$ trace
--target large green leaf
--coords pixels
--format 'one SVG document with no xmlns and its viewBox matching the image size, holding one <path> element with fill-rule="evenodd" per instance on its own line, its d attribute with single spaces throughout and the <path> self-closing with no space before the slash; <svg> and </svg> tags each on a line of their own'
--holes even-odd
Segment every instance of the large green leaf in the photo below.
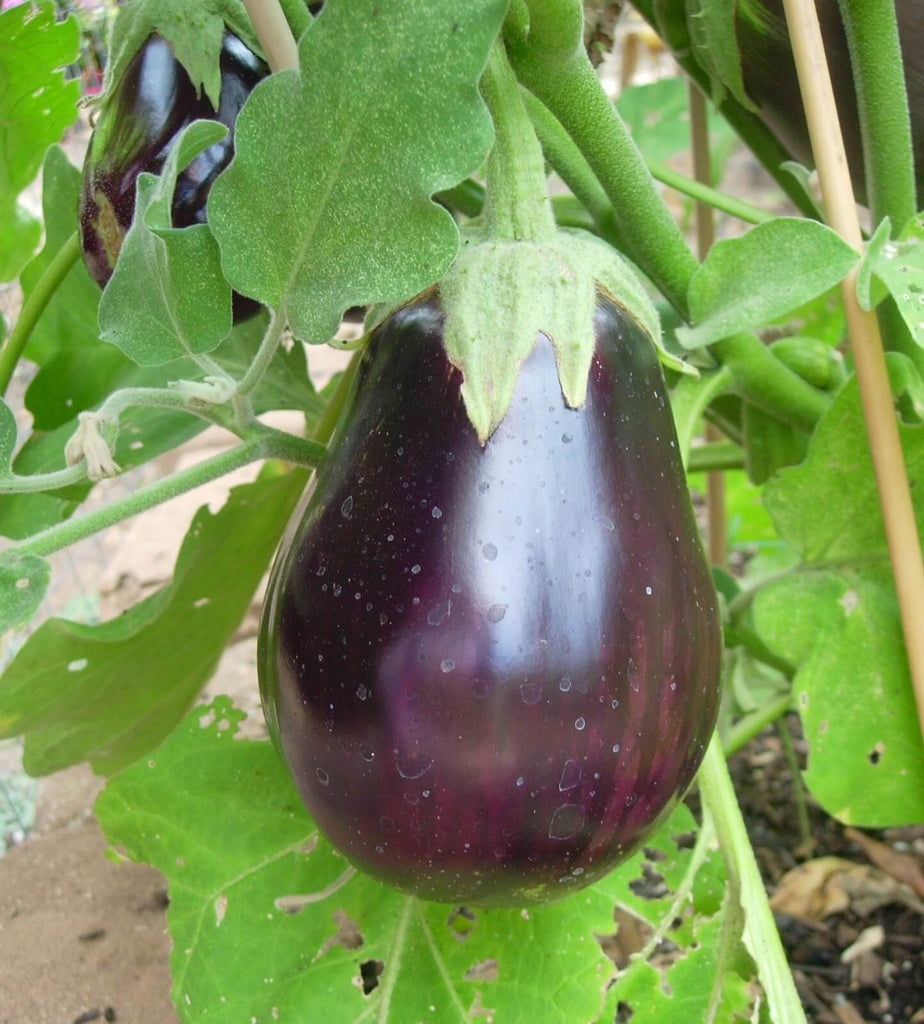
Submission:
<svg viewBox="0 0 924 1024">
<path fill-rule="evenodd" d="M 805 780 L 814 796 L 829 813 L 855 824 L 876 827 L 913 823 L 924 818 L 924 758 L 871 461 L 867 446 L 856 379 L 848 381 L 818 425 L 804 463 L 784 470 L 764 488 L 764 501 L 781 535 L 797 549 L 807 564 L 760 590 L 753 605 L 754 624 L 769 647 L 799 667 L 793 686 L 810 751 Z M 898 424 L 920 532 L 924 522 L 924 426 Z M 889 356 L 893 376 L 900 379 L 904 356 Z"/>
<path fill-rule="evenodd" d="M 236 122 L 234 161 L 215 183 L 208 200 L 208 220 L 220 245 L 224 272 L 237 290 L 282 311 L 297 336 L 309 342 L 325 342 L 335 333 L 341 314 L 348 306 L 405 300 L 438 279 L 455 255 L 459 237 L 451 216 L 429 198 L 434 192 L 455 185 L 478 167 L 491 143 L 491 125 L 476 86 L 507 5 L 503 0 L 479 0 L 457 5 L 435 4 L 428 0 L 330 0 L 300 41 L 300 70 L 275 74 L 256 87 Z"/>
<path fill-rule="evenodd" d="M 151 863 L 166 875 L 171 890 L 168 923 L 172 938 L 173 997 L 181 1020 L 227 1022 L 288 1020 L 340 1022 L 467 1022 L 476 1008 L 499 1022 L 538 1021 L 566 1024 L 597 1019 L 612 970 L 594 937 L 613 931 L 612 907 L 638 875 L 638 862 L 556 905 L 520 910 L 477 910 L 460 917 L 451 907 L 419 901 L 350 871 L 346 862 L 315 830 L 270 743 L 234 738 L 240 714 L 222 697 L 211 706 L 196 709 L 156 752 L 109 782 L 95 809 L 107 837 L 134 859 Z M 679 821 L 685 830 L 691 820 L 686 811 L 659 834 L 654 846 L 667 851 L 671 872 L 690 854 L 671 839 Z M 360 964 L 383 965 L 375 990 L 363 995 Z"/>
<path fill-rule="evenodd" d="M 46 148 L 58 140 L 75 118 L 79 89 L 77 81 L 67 82 L 55 71 L 76 60 L 78 49 L 78 27 L 73 17 L 56 24 L 54 3 L 44 2 L 36 4 L 23 4 L 0 13 L 0 280 L 9 280 L 17 275 L 39 240 L 39 226 L 16 202 L 17 196 L 37 175 Z"/>
<path fill-rule="evenodd" d="M 688 349 L 715 342 L 738 332 L 755 329 L 825 292 L 839 282 L 859 259 L 859 255 L 832 230 L 814 221 L 794 218 L 778 218 L 753 228 L 742 237 L 717 241 L 690 283 L 688 298 L 693 327 L 677 329 L 677 339 Z"/>
<path fill-rule="evenodd" d="M 78 260 L 60 283 L 32 330 L 25 354 L 31 360 L 41 365 L 58 352 L 81 352 L 82 374 L 92 373 L 96 354 L 89 360 L 86 355 L 86 347 L 97 344 L 98 336 L 96 313 L 101 291 L 87 271 L 82 260 Z M 45 227 L 45 241 L 42 249 L 24 269 L 20 278 L 25 300 L 30 296 L 44 271 L 77 228 L 77 209 L 81 178 L 81 172 L 69 162 L 63 150 L 56 144 L 47 150 L 42 169 L 43 215 Z"/>
<path fill-rule="evenodd" d="M 100 338 L 119 347 L 132 360 L 142 366 L 160 365 L 188 354 L 212 352 L 229 333 L 232 326 L 231 290 L 222 274 L 217 244 L 206 223 L 177 229 L 172 226 L 172 201 L 178 173 L 201 151 L 224 137 L 228 130 L 217 122 L 199 119 L 185 128 L 174 143 L 159 177 L 144 172 L 138 176 L 135 210 L 131 227 L 125 236 L 113 274 L 105 289 L 99 307 Z"/>
<path fill-rule="evenodd" d="M 229 638 L 245 613 L 294 504 L 305 483 L 305 472 L 298 471 L 235 488 L 221 511 L 214 516 L 204 507 L 196 514 L 179 553 L 172 582 L 116 618 L 94 627 L 52 618 L 34 632 L 0 680 L 0 737 L 25 734 L 24 764 L 28 773 L 41 776 L 87 759 L 99 774 L 117 772 L 157 745 L 178 722 L 213 671 Z"/>
</svg>

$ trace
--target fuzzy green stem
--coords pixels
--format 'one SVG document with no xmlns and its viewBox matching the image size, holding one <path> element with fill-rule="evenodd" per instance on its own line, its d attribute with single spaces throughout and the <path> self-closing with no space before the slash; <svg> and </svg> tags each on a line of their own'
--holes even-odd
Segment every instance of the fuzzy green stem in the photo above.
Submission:
<svg viewBox="0 0 924 1024">
<path fill-rule="evenodd" d="M 497 41 L 492 49 L 482 81 L 482 92 L 494 124 L 495 136 L 487 167 L 488 191 L 484 211 L 489 237 L 520 241 L 541 242 L 554 238 L 555 224 L 546 188 L 545 173 L 541 148 L 523 104 L 519 88 L 509 64 L 501 41 Z"/>
<path fill-rule="evenodd" d="M 479 215 L 483 209 L 485 197 L 485 191 L 483 185 L 469 178 L 454 187 L 437 193 L 434 197 L 445 205 L 469 218 L 473 218 Z"/>
<path fill-rule="evenodd" d="M 13 475 L 6 477 L 0 477 L 0 494 L 16 494 L 48 492 L 86 482 L 86 468 L 84 462 L 58 470 L 46 473 L 27 475 Z"/>
<path fill-rule="evenodd" d="M 138 490 L 104 507 L 55 525 L 28 538 L 10 549 L 21 554 L 48 555 L 250 463 L 261 459 L 276 458 L 307 466 L 317 466 L 327 453 L 323 445 L 268 428 L 263 429 L 238 446 Z"/>
<path fill-rule="evenodd" d="M 712 345 L 710 350 L 731 370 L 734 380 L 733 390 L 749 401 L 785 422 L 810 432 L 830 404 L 831 396 L 813 387 L 787 367 L 753 334 L 740 333 L 729 337 Z"/>
<path fill-rule="evenodd" d="M 603 90 L 584 51 L 581 30 L 581 5 L 570 0 L 529 0 L 529 32 L 523 37 L 508 24 L 508 48 L 519 79 L 556 117 L 589 164 L 612 205 L 618 225 L 629 246 L 629 253 L 679 312 L 687 318 L 687 287 L 699 265 L 663 202 L 648 169 L 625 124 Z"/>
<path fill-rule="evenodd" d="M 248 396 L 257 388 L 276 353 L 281 340 L 285 325 L 285 320 L 277 311 L 273 311 L 265 333 L 253 361 L 237 385 L 236 392 L 239 396 Z"/>
<path fill-rule="evenodd" d="M 701 797 L 713 820 L 725 863 L 729 885 L 739 893 L 745 916 L 743 934 L 744 942 L 756 963 L 760 982 L 771 1005 L 771 1018 L 791 1024 L 805 1024 L 806 1020 L 793 980 L 734 791 L 718 735 L 714 733 L 698 775 Z"/>
<path fill-rule="evenodd" d="M 691 449 L 687 469 L 687 473 L 721 471 L 739 469 L 744 467 L 744 452 L 741 446 L 729 441 L 716 441 L 696 446 Z"/>
<path fill-rule="evenodd" d="M 744 716 L 727 730 L 723 742 L 723 749 L 726 757 L 730 757 L 782 715 L 789 711 L 792 705 L 792 695 L 788 693 L 770 700 L 762 706 Z"/>
<path fill-rule="evenodd" d="M 782 717 L 777 720 L 776 725 L 783 753 L 790 773 L 800 835 L 800 847 L 804 851 L 812 850 L 813 844 L 806 797 L 796 753 L 787 721 Z"/>
<path fill-rule="evenodd" d="M 340 377 L 335 388 L 320 417 L 313 433 L 314 441 L 326 445 L 333 435 L 349 396 L 361 361 L 363 357 L 363 351 L 357 351 L 353 355 Z"/>
<path fill-rule="evenodd" d="M 914 162 L 909 109 L 896 16 L 895 0 L 838 0 L 846 33 L 854 76 L 863 149 L 866 188 L 873 224 L 878 224 L 888 215 L 897 229 L 903 227 L 916 213 Z"/>
<path fill-rule="evenodd" d="M 80 243 L 78 233 L 74 232 L 63 245 L 43 272 L 35 287 L 26 300 L 16 323 L 0 353 L 0 397 L 5 393 L 24 349 L 37 322 L 52 296 L 80 256 Z"/>
</svg>

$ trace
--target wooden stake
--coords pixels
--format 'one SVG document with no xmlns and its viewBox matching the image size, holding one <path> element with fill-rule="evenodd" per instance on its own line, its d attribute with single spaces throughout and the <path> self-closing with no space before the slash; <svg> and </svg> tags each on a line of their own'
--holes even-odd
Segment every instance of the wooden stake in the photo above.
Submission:
<svg viewBox="0 0 924 1024">
<path fill-rule="evenodd" d="M 862 310 L 856 295 L 856 268 L 842 282 L 841 289 L 871 455 L 874 467 L 921 731 L 924 737 L 924 570 L 879 328 L 875 313 Z M 863 250 L 863 241 L 817 14 L 812 0 L 783 0 L 828 224 L 859 252 Z"/>
<path fill-rule="evenodd" d="M 298 69 L 298 50 L 296 41 L 289 27 L 282 9 L 277 0 L 244 0 L 244 4 L 272 72 L 283 70 Z"/>
</svg>

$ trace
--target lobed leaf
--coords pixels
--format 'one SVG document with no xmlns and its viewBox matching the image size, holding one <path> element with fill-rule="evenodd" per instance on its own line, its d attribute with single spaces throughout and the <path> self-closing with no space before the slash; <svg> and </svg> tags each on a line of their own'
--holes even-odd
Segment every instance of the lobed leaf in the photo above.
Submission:
<svg viewBox="0 0 924 1024">
<path fill-rule="evenodd" d="M 687 348 L 696 348 L 743 331 L 753 330 L 820 295 L 838 283 L 858 261 L 859 255 L 832 230 L 814 221 L 794 218 L 778 218 L 753 228 L 740 238 L 721 240 L 714 245 L 689 286 L 688 299 L 693 326 L 677 329 L 677 339 Z"/>
<path fill-rule="evenodd" d="M 805 782 L 824 809 L 844 821 L 876 828 L 918 822 L 924 815 L 924 757 L 873 472 L 865 434 L 857 384 L 854 377 L 839 392 L 813 434 L 804 463 L 784 470 L 764 488 L 764 502 L 781 535 L 810 563 L 759 591 L 753 605 L 754 624 L 769 647 L 799 667 L 793 686 L 810 751 Z M 920 532 L 924 524 L 924 426 L 898 424 Z M 893 354 L 888 357 L 893 376 L 901 381 L 907 358 Z"/>
<path fill-rule="evenodd" d="M 75 118 L 79 87 L 76 81 L 65 82 L 57 71 L 77 59 L 79 38 L 76 20 L 72 17 L 56 23 L 56 5 L 46 0 L 40 3 L 19 5 L 0 12 L 0 202 L 0 282 L 14 278 L 31 255 L 40 238 L 40 225 L 17 202 L 17 197 L 37 174 L 46 148 L 57 141 Z"/>
<path fill-rule="evenodd" d="M 220 697 L 210 707 L 197 708 L 155 753 L 110 781 L 96 803 L 96 813 L 109 840 L 120 845 L 131 858 L 151 863 L 166 875 L 171 890 L 168 923 L 173 940 L 174 999 L 181 1021 L 322 1020 L 330 1022 L 466 1021 L 481 1012 L 499 1021 L 536 1020 L 566 1022 L 597 1019 L 612 969 L 594 937 L 612 930 L 612 906 L 633 871 L 615 875 L 554 905 L 523 910 L 467 910 L 419 901 L 355 873 L 316 831 L 271 744 L 234 738 L 242 714 Z M 683 859 L 671 837 L 673 819 L 658 842 Z M 692 820 L 685 810 L 680 819 L 684 829 Z"/>
<path fill-rule="evenodd" d="M 157 745 L 174 728 L 214 669 L 229 638 L 246 611 L 305 480 L 305 472 L 297 471 L 233 489 L 225 506 L 214 516 L 204 507 L 195 516 L 180 551 L 171 583 L 114 619 L 98 625 L 86 625 L 51 618 L 33 633 L 0 680 L 0 736 L 25 735 L 24 766 L 31 775 L 44 775 L 87 759 L 99 774 L 117 773 Z"/>
<path fill-rule="evenodd" d="M 462 5 L 435 4 L 425 0 L 330 0 L 302 37 L 299 48 L 300 70 L 274 74 L 255 88 L 235 124 L 235 160 L 213 185 L 208 202 L 208 221 L 220 245 L 224 272 L 237 290 L 280 310 L 297 336 L 309 342 L 324 342 L 334 335 L 342 312 L 349 306 L 402 302 L 440 278 L 456 252 L 459 234 L 450 215 L 430 200 L 433 192 L 456 185 L 479 166 L 491 143 L 491 124 L 476 86 L 506 9 L 504 0 L 478 0 Z"/>
</svg>

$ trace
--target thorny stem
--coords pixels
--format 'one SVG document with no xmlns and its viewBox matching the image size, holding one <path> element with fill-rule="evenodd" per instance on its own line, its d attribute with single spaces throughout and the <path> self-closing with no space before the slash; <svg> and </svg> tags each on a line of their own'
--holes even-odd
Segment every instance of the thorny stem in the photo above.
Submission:
<svg viewBox="0 0 924 1024">
<path fill-rule="evenodd" d="M 771 1007 L 771 1018 L 791 1024 L 806 1024 L 805 1016 L 773 917 L 754 854 L 736 798 L 720 741 L 716 732 L 711 740 L 697 778 L 704 806 L 711 815 L 725 862 L 728 882 L 732 892 L 738 894 L 744 913 L 743 939 L 757 966 L 758 975 Z"/>
<path fill-rule="evenodd" d="M 858 303 L 855 268 L 842 282 L 842 294 L 854 362 L 889 551 L 920 728 L 924 736 L 924 599 L 924 567 L 878 323 L 874 313 L 864 311 Z M 783 0 L 828 223 L 859 253 L 863 244 L 820 28 L 813 0 Z"/>
<path fill-rule="evenodd" d="M 18 319 L 0 353 L 0 397 L 5 393 L 24 349 L 35 326 L 49 301 L 80 255 L 80 245 L 78 233 L 74 232 L 67 240 L 43 272 L 35 287 L 24 303 Z"/>
<path fill-rule="evenodd" d="M 10 549 L 18 553 L 45 556 L 215 479 L 257 460 L 276 458 L 307 466 L 316 466 L 323 460 L 326 450 L 323 445 L 262 426 L 259 432 L 236 447 L 140 489 L 104 507 L 55 525 L 28 538 Z"/>
<path fill-rule="evenodd" d="M 485 215 L 489 237 L 520 241 L 541 242 L 551 239 L 555 232 L 555 224 L 546 187 L 544 166 L 541 148 L 523 103 L 519 87 L 509 65 L 502 41 L 498 40 L 493 46 L 482 81 L 482 92 L 492 117 L 495 135 L 487 167 L 488 189 L 485 208 Z"/>
</svg>

